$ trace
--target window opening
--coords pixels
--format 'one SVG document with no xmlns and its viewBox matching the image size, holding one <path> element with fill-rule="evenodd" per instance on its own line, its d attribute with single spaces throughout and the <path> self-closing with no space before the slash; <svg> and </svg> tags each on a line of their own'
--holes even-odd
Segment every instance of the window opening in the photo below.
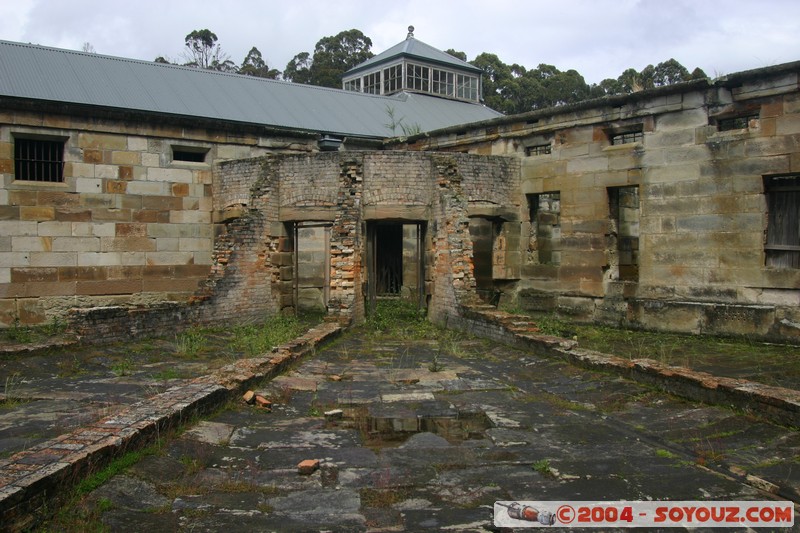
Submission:
<svg viewBox="0 0 800 533">
<path fill-rule="evenodd" d="M 745 129 L 757 125 L 759 118 L 758 112 L 753 114 L 719 119 L 717 123 L 718 131 L 727 131 L 741 129 Z"/>
<path fill-rule="evenodd" d="M 643 141 L 643 132 L 641 129 L 637 131 L 624 132 L 611 135 L 611 145 L 618 145 L 641 142 Z"/>
<path fill-rule="evenodd" d="M 639 275 L 639 225 L 640 215 L 638 186 L 628 186 L 608 188 L 609 207 L 611 220 L 611 230 L 609 246 L 610 265 L 617 267 L 618 274 L 616 278 L 621 281 L 638 281 Z"/>
<path fill-rule="evenodd" d="M 767 225 L 765 245 L 765 263 L 767 267 L 782 268 L 800 268 L 800 175 L 791 175 L 787 176 L 770 176 L 764 178 L 764 185 L 767 207 Z"/>
<path fill-rule="evenodd" d="M 372 74 L 366 75 L 364 78 L 364 92 L 372 94 L 380 94 L 381 88 L 381 76 L 380 71 Z"/>
<path fill-rule="evenodd" d="M 65 140 L 50 140 L 19 138 L 15 138 L 14 148 L 15 176 L 16 180 L 43 182 L 63 182 L 64 160 Z"/>
<path fill-rule="evenodd" d="M 454 92 L 454 81 L 455 73 L 436 69 L 432 69 L 432 93 L 449 96 L 453 96 Z"/>
<path fill-rule="evenodd" d="M 361 92 L 361 78 L 357 78 L 350 80 L 346 81 L 344 85 L 344 89 L 350 91 Z"/>
<path fill-rule="evenodd" d="M 402 86 L 402 65 L 397 65 L 384 69 L 383 73 L 384 77 L 384 94 L 390 94 L 401 90 Z"/>
<path fill-rule="evenodd" d="M 457 87 L 456 92 L 456 97 L 469 100 L 476 101 L 478 100 L 478 79 L 477 77 L 458 74 L 456 78 L 456 83 Z"/>
<path fill-rule="evenodd" d="M 173 146 L 172 149 L 173 157 L 173 161 L 189 162 L 202 163 L 206 162 L 206 156 L 208 152 L 208 148 L 190 147 L 183 147 Z"/>
<path fill-rule="evenodd" d="M 550 192 L 546 193 L 526 195 L 528 200 L 530 230 L 528 250 L 528 258 L 531 263 L 538 264 L 560 265 L 561 259 L 560 199 L 560 192 Z"/>
<path fill-rule="evenodd" d="M 407 81 L 406 85 L 408 89 L 429 92 L 429 69 L 430 68 L 418 65 L 410 64 L 407 67 Z"/>
<path fill-rule="evenodd" d="M 494 295 L 493 270 L 493 257 L 494 235 L 495 231 L 493 221 L 485 218 L 475 217 L 469 219 L 469 229 L 473 250 L 473 273 L 476 283 L 476 292 L 483 301 L 490 302 Z"/>
<path fill-rule="evenodd" d="M 545 144 L 525 147 L 525 152 L 526 156 L 534 156 L 550 154 L 552 153 L 552 147 L 550 143 Z"/>
</svg>

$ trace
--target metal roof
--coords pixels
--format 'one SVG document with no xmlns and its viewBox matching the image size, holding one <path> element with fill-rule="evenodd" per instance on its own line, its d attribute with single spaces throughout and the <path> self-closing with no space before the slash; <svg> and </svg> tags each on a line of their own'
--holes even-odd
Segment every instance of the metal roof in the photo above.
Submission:
<svg viewBox="0 0 800 533">
<path fill-rule="evenodd" d="M 0 96 L 149 112 L 186 117 L 193 117 L 343 135 L 383 138 L 400 134 L 389 127 L 389 109 L 393 112 L 394 120 L 423 132 L 495 118 L 501 114 L 482 105 L 416 94 L 380 96 L 199 69 L 5 41 L 0 41 Z"/>
<path fill-rule="evenodd" d="M 475 66 L 414 38 L 412 34 L 408 36 L 405 40 L 349 70 L 344 75 L 345 79 L 351 75 L 397 59 L 401 57 L 412 58 L 446 66 L 459 70 L 466 71 L 477 74 L 483 73 L 481 69 Z"/>
</svg>

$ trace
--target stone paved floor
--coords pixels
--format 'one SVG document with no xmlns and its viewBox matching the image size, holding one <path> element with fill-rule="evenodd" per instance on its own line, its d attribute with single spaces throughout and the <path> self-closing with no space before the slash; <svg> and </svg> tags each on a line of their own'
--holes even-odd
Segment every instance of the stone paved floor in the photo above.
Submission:
<svg viewBox="0 0 800 533">
<path fill-rule="evenodd" d="M 284 375 L 255 390 L 275 402 L 271 412 L 238 402 L 198 423 L 99 488 L 82 503 L 113 531 L 145 530 L 156 531 L 491 531 L 492 503 L 498 500 L 704 500 L 762 500 L 772 496 L 755 488 L 762 479 L 772 483 L 789 498 L 800 502 L 800 432 L 725 409 L 686 402 L 614 376 L 588 371 L 493 343 L 463 337 L 442 352 L 438 342 L 380 338 L 353 331 Z M 306 459 L 319 459 L 322 467 L 310 475 L 299 475 L 296 464 Z M 342 420 L 326 420 L 322 413 L 342 408 Z"/>
</svg>

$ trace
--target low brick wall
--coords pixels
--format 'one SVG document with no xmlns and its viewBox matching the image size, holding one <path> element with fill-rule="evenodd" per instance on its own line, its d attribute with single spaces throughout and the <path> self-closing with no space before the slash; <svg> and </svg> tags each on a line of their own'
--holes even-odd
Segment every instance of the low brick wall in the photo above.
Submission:
<svg viewBox="0 0 800 533">
<path fill-rule="evenodd" d="M 800 391 L 757 383 L 749 380 L 720 377 L 682 367 L 669 366 L 650 359 L 629 359 L 578 348 L 578 342 L 540 334 L 535 322 L 529 318 L 498 311 L 489 306 L 463 306 L 459 317 L 451 317 L 448 325 L 484 337 L 533 351 L 538 354 L 564 359 L 572 364 L 588 369 L 614 373 L 633 380 L 651 385 L 672 394 L 693 400 L 741 409 L 784 425 L 796 427 L 800 426 Z"/>
<path fill-rule="evenodd" d="M 258 381 L 275 377 L 293 361 L 313 352 L 318 345 L 338 335 L 342 329 L 338 324 L 326 322 L 310 330 L 305 334 L 261 357 L 237 361 L 211 374 L 173 388 L 135 404 L 121 412 L 69 433 L 32 447 L 0 461 L 0 528 L 4 531 L 23 531 L 35 526 L 56 508 L 70 488 L 91 473 L 99 471 L 115 458 L 153 443 L 164 432 L 176 427 L 199 414 L 208 413 Z M 118 314 L 113 318 L 124 317 L 123 311 L 114 311 Z"/>
</svg>

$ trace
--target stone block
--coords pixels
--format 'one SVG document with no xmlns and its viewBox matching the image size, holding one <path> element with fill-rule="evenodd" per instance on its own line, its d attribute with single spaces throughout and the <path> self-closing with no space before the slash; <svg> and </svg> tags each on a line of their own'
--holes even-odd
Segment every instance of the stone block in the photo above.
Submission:
<svg viewBox="0 0 800 533">
<path fill-rule="evenodd" d="M 127 190 L 128 183 L 125 181 L 121 181 L 107 180 L 105 183 L 105 188 L 104 192 L 110 194 L 126 194 Z"/>
<path fill-rule="evenodd" d="M 76 285 L 75 294 L 80 295 L 103 295 L 126 294 L 139 294 L 142 290 L 142 280 L 106 280 L 104 281 L 78 281 Z"/>
<path fill-rule="evenodd" d="M 49 221 L 55 219 L 55 208 L 51 206 L 22 206 L 18 208 L 19 210 L 19 219 L 22 220 Z"/>
<path fill-rule="evenodd" d="M 111 154 L 111 163 L 114 165 L 131 165 L 129 166 L 138 165 L 141 163 L 141 158 L 139 152 L 125 151 L 112 151 Z"/>
<path fill-rule="evenodd" d="M 198 251 L 211 251 L 213 244 L 211 239 L 203 238 L 179 238 L 179 251 L 189 251 L 193 252 Z"/>
<path fill-rule="evenodd" d="M 211 224 L 211 212 L 195 210 L 189 211 L 179 210 L 181 211 L 170 211 L 170 222 L 176 224 Z"/>
<path fill-rule="evenodd" d="M 193 183 L 193 178 L 192 171 L 187 169 L 171 168 L 162 168 L 151 168 L 148 170 L 147 179 L 150 181 L 179 183 Z"/>
<path fill-rule="evenodd" d="M 52 237 L 52 251 L 57 252 L 93 252 L 100 251 L 100 239 L 96 237 L 59 237 Z"/>
<path fill-rule="evenodd" d="M 0 221 L 14 220 L 18 220 L 20 217 L 20 207 L 18 206 L 0 205 Z"/>
<path fill-rule="evenodd" d="M 103 180 L 96 178 L 90 178 L 80 177 L 75 180 L 75 189 L 77 193 L 100 193 L 104 192 L 103 187 Z"/>
<path fill-rule="evenodd" d="M 11 252 L 48 252 L 52 251 L 52 237 L 11 237 Z"/>
<path fill-rule="evenodd" d="M 100 241 L 100 252 L 128 251 L 157 252 L 156 239 L 144 237 L 103 237 Z"/>
<path fill-rule="evenodd" d="M 176 265 L 187 264 L 191 262 L 193 258 L 192 252 L 159 252 L 155 251 L 153 252 L 147 252 L 146 255 L 147 263 L 151 265 Z"/>
<path fill-rule="evenodd" d="M 172 196 L 146 196 L 142 198 L 142 209 L 151 209 L 159 211 L 179 211 L 183 209 L 183 201 L 181 198 Z"/>
<path fill-rule="evenodd" d="M 17 267 L 26 267 L 30 266 L 29 252 L 0 252 L 0 267 L 6 268 Z"/>
<path fill-rule="evenodd" d="M 12 283 L 48 282 L 58 281 L 58 272 L 57 268 L 47 267 L 49 268 L 28 268 L 16 267 L 11 269 L 11 279 Z"/>
<path fill-rule="evenodd" d="M 126 136 L 108 134 L 92 133 L 88 133 L 84 132 L 79 134 L 77 143 L 78 147 L 86 149 L 105 150 L 123 150 L 127 149 L 127 140 Z"/>
<path fill-rule="evenodd" d="M 71 208 L 57 208 L 55 211 L 55 220 L 61 222 L 82 221 L 87 222 L 92 219 L 92 214 L 91 210 L 83 207 Z"/>
<path fill-rule="evenodd" d="M 147 197 L 152 197 L 159 198 L 166 194 L 168 190 L 168 184 L 160 182 L 136 181 L 132 181 L 127 184 L 126 189 L 127 194 L 140 195 Z M 163 205 L 159 204 L 151 198 L 147 198 L 143 200 L 143 208 L 148 209 L 164 209 Z M 172 203 L 166 208 L 177 206 L 177 203 Z"/>
<path fill-rule="evenodd" d="M 82 222 L 72 222 L 72 236 L 86 236 L 107 237 L 111 237 L 115 235 L 117 224 L 109 222 L 108 223 Z"/>
</svg>

